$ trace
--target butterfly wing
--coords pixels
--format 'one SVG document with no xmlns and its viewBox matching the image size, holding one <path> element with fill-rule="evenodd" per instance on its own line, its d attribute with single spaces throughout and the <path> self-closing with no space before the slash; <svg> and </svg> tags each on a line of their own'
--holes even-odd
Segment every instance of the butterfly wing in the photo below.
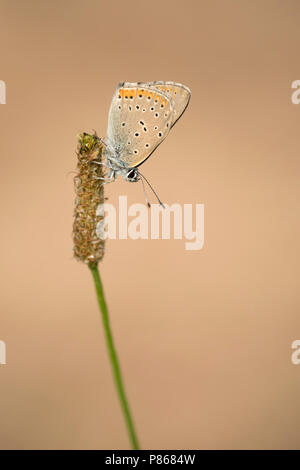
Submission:
<svg viewBox="0 0 300 470">
<path fill-rule="evenodd" d="M 109 115 L 107 135 L 109 147 L 113 147 L 118 153 L 120 162 L 124 164 L 129 168 L 137 167 L 147 159 L 166 137 L 168 134 L 173 122 L 173 104 L 169 95 L 162 90 L 153 87 L 149 87 L 145 84 L 133 83 L 128 83 L 124 82 L 119 85 L 113 97 L 110 109 Z"/>
<path fill-rule="evenodd" d="M 191 92 L 189 88 L 182 84 L 170 81 L 163 82 L 163 81 L 155 81 L 153 82 L 145 83 L 145 85 L 151 88 L 155 88 L 164 92 L 168 94 L 168 95 L 172 101 L 173 105 L 173 111 L 172 128 L 182 115 L 186 109 L 189 103 L 191 95 Z"/>
</svg>

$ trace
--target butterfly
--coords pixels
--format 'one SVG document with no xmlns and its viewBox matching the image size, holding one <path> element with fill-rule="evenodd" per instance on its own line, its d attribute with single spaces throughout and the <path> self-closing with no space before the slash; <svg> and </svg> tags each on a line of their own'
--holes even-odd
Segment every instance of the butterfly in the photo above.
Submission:
<svg viewBox="0 0 300 470">
<path fill-rule="evenodd" d="M 143 188 L 148 206 L 150 206 L 145 190 L 143 179 L 147 183 L 155 195 L 159 203 L 163 205 L 150 183 L 139 170 L 139 166 L 147 160 L 167 136 L 171 129 L 182 115 L 189 104 L 191 93 L 188 87 L 179 83 L 168 81 L 143 82 L 134 83 L 123 82 L 118 85 L 112 100 L 109 112 L 107 135 L 105 143 L 105 165 L 109 170 L 107 177 L 103 179 L 108 182 L 114 181 L 117 175 L 122 176 L 128 182 L 142 181 Z"/>
</svg>

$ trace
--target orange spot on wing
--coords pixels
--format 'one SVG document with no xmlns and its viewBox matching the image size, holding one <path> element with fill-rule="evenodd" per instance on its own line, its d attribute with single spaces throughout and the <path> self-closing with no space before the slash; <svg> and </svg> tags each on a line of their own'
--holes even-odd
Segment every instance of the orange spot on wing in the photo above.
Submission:
<svg viewBox="0 0 300 470">
<path fill-rule="evenodd" d="M 140 89 L 134 89 L 122 88 L 118 90 L 118 92 L 119 96 L 123 99 L 128 99 L 133 98 L 137 96 L 138 97 L 142 96 L 143 97 L 149 97 L 149 95 L 151 99 L 154 99 L 158 103 L 162 102 L 166 106 L 168 102 L 163 96 L 155 94 L 155 93 L 148 90 Z"/>
<path fill-rule="evenodd" d="M 175 93 L 175 88 L 171 86 L 164 86 L 160 85 L 159 88 L 164 91 L 172 95 L 176 94 Z"/>
<path fill-rule="evenodd" d="M 135 89 L 131 89 L 121 88 L 118 93 L 122 98 L 126 98 L 126 97 L 130 99 L 136 96 L 136 91 Z"/>
<path fill-rule="evenodd" d="M 143 89 L 139 89 L 137 92 L 138 96 L 141 96 L 139 95 L 144 96 L 145 96 L 147 92 L 145 92 L 147 91 Z"/>
</svg>

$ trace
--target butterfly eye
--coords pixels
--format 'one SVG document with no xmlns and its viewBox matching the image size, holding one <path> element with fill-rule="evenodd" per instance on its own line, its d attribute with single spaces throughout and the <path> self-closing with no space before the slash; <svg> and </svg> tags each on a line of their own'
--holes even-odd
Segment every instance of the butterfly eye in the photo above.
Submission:
<svg viewBox="0 0 300 470">
<path fill-rule="evenodd" d="M 131 170 L 127 173 L 127 178 L 130 180 L 134 180 L 132 181 L 136 180 L 137 176 L 137 174 L 136 170 Z M 136 152 L 138 151 L 134 151 L 134 153 Z"/>
</svg>

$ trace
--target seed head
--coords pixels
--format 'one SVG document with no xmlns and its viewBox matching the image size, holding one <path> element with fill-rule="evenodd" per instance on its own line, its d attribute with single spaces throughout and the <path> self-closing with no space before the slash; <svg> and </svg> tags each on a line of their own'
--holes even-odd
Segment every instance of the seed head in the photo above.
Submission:
<svg viewBox="0 0 300 470">
<path fill-rule="evenodd" d="M 103 166 L 93 162 L 96 160 L 100 163 L 103 159 L 104 147 L 96 133 L 92 135 L 84 133 L 79 135 L 77 154 L 78 159 L 77 168 L 78 172 L 74 179 L 75 190 L 76 194 L 73 229 L 74 255 L 76 259 L 88 264 L 96 264 L 103 258 L 104 252 L 104 241 L 99 238 L 96 233 L 97 224 L 103 220 L 103 214 L 97 214 L 97 207 L 104 202 L 104 187 L 103 180 L 97 178 L 104 176 Z"/>
</svg>

